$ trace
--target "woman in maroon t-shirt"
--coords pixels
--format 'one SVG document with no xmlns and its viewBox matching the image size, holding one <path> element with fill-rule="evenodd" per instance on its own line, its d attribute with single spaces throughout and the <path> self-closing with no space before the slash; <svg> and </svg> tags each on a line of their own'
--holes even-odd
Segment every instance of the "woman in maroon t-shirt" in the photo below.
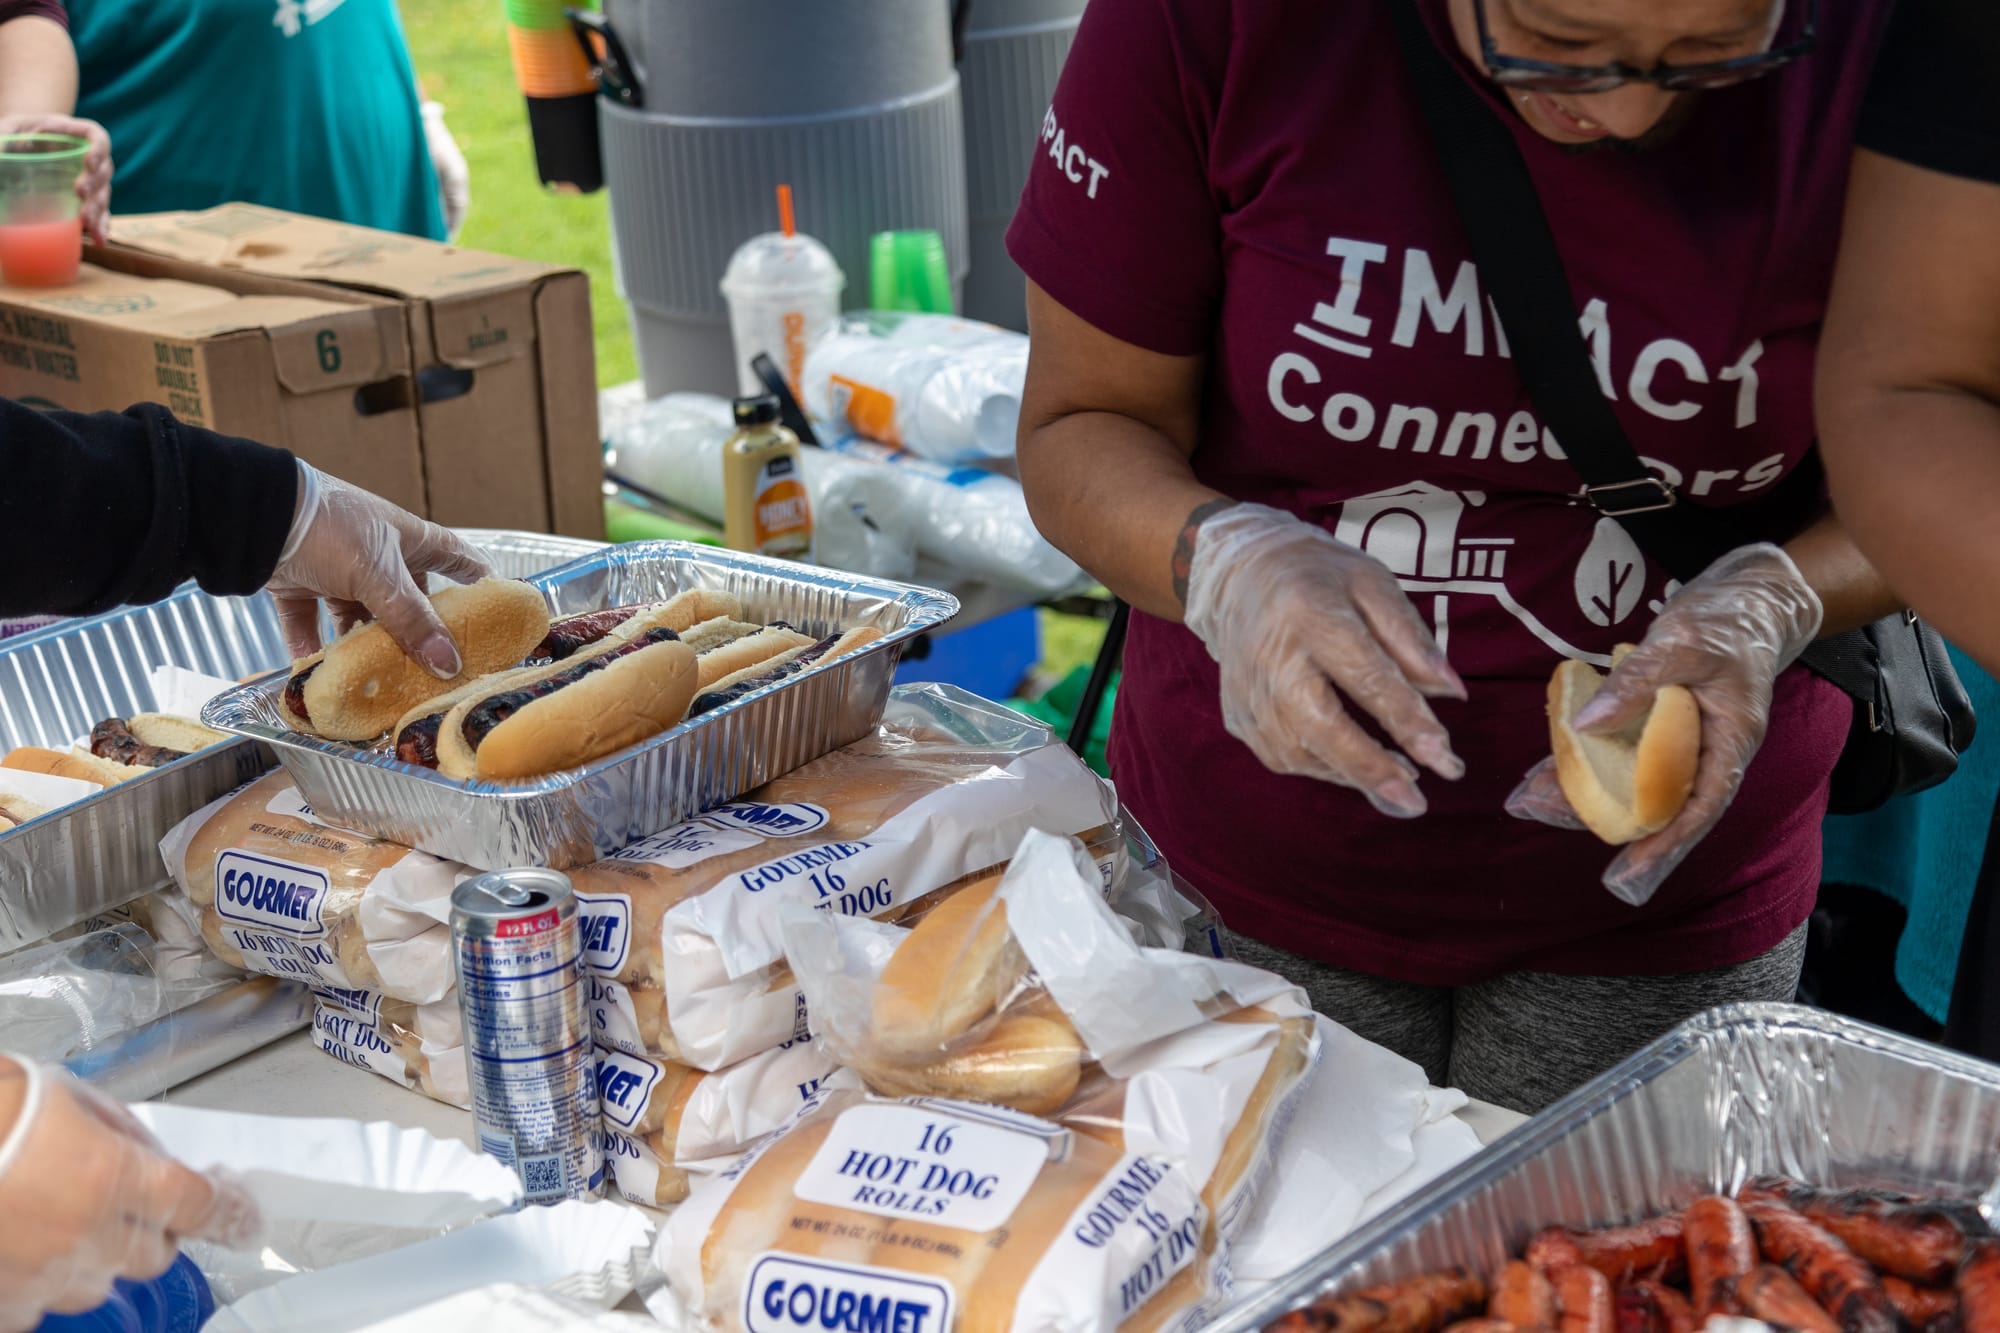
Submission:
<svg viewBox="0 0 2000 1333">
<path fill-rule="evenodd" d="M 1024 485 L 1043 531 L 1135 607 L 1111 750 L 1119 791 L 1181 871 L 1218 903 L 1247 956 L 1301 980 L 1321 1009 L 1481 1098 L 1535 1108 L 1685 1016 L 1722 1001 L 1791 997 L 1816 886 L 1826 783 L 1851 719 L 1846 697 L 1790 663 L 1813 638 L 1887 615 L 1894 601 L 1831 517 L 1803 531 L 1760 531 L 1755 504 L 1812 450 L 1811 375 L 1860 88 L 1887 0 L 1678 0 L 1093 0 L 1048 114 L 1009 248 L 1028 275 L 1034 341 L 1019 453 Z M 1600 383 L 1630 440 L 1685 505 L 1706 510 L 1742 544 L 1684 588 L 1647 559 L 1617 522 L 1575 499 L 1580 483 L 1520 382 L 1413 100 L 1386 6 L 1415 2 L 1456 67 L 1512 129 L 1549 216 Z M 1681 820 L 1617 855 L 1579 830 L 1546 772 L 1545 682 L 1563 657 L 1603 664 L 1623 642 L 1638 643 L 1592 724 L 1616 727 L 1666 682 L 1687 684 L 1703 712 L 1702 771 Z M 1494 80 L 1521 60 L 1619 69 L 1594 93 Z M 1670 91 L 1670 68 L 1736 60 L 1749 78 L 1702 94 Z"/>
</svg>

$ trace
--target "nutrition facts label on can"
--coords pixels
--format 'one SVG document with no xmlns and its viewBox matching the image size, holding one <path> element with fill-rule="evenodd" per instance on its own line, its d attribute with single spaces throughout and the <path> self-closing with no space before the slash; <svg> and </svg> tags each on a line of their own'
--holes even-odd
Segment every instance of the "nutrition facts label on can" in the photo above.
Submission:
<svg viewBox="0 0 2000 1333">
<path fill-rule="evenodd" d="M 455 941 L 468 1071 L 482 1150 L 516 1168 L 531 1203 L 578 1197 L 595 1192 L 603 1175 L 590 1027 L 584 1003 L 578 929 L 574 914 L 550 910 L 490 923 L 491 935 L 460 930 Z"/>
</svg>

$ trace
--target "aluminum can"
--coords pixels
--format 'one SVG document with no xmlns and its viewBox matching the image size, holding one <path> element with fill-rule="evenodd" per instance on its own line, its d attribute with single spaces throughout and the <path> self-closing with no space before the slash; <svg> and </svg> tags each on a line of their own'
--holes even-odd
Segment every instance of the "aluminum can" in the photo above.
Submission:
<svg viewBox="0 0 2000 1333">
<path fill-rule="evenodd" d="M 591 1029 L 586 1008 L 577 901 L 567 876 L 547 869 L 525 868 L 486 873 L 457 885 L 451 899 L 451 931 L 470 1087 L 481 1150 L 515 1168 L 529 1203 L 553 1203 L 600 1193 L 604 1171 Z"/>
</svg>

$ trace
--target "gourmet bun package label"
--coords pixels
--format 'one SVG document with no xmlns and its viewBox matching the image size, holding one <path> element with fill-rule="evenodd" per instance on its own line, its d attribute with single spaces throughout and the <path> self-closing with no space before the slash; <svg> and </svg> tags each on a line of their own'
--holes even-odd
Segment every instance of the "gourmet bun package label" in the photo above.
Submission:
<svg viewBox="0 0 2000 1333">
<path fill-rule="evenodd" d="M 1121 1147 L 1055 1123 L 966 1102 L 881 1100 L 855 1091 L 837 1091 L 723 1175 L 704 1180 L 663 1229 L 656 1254 L 675 1293 L 706 1327 L 766 1333 L 892 1328 L 916 1331 L 1152 1328 L 1186 1315 L 1222 1291 L 1199 1183 L 1182 1162 Z"/>
<path fill-rule="evenodd" d="M 421 1006 L 362 991 L 324 988 L 314 992 L 313 1044 L 330 1057 L 356 1068 L 366 1070 L 435 1100 L 470 1110 L 471 1102 L 466 1060 L 456 996 Z"/>
<path fill-rule="evenodd" d="M 620 1194 L 635 1202 L 656 1206 L 675 1203 L 686 1197 L 693 1177 L 715 1174 L 729 1167 L 758 1140 L 786 1125 L 822 1091 L 859 1082 L 839 1074 L 826 1050 L 808 1039 L 791 1042 L 715 1073 L 599 1047 L 595 1055 L 607 1161 Z"/>
<path fill-rule="evenodd" d="M 958 691 L 926 690 L 895 694 L 876 733 L 775 780 L 748 797 L 641 840 L 598 862 L 568 872 L 578 893 L 587 969 L 616 988 L 598 987 L 592 1008 L 605 1044 L 718 1070 L 798 1036 L 804 1029 L 799 989 L 789 974 L 778 919 L 786 904 L 844 917 L 898 919 L 921 909 L 943 889 L 1003 864 L 1029 829 L 1090 835 L 1101 850 L 1100 883 L 1119 880 L 1126 860 L 1113 792 L 1044 727 Z"/>
<path fill-rule="evenodd" d="M 444 998 L 452 983 L 448 925 L 450 891 L 474 872 L 455 863 L 328 825 L 314 816 L 282 769 L 267 775 L 196 812 L 167 833 L 160 850 L 167 869 L 190 905 L 203 937 L 218 957 L 234 966 L 323 988 L 366 991 L 424 1005 Z"/>
</svg>

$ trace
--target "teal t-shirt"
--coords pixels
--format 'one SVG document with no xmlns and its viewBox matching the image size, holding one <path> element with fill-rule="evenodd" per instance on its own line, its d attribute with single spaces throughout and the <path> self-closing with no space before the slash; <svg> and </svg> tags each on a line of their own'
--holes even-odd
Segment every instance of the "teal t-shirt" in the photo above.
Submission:
<svg viewBox="0 0 2000 1333">
<path fill-rule="evenodd" d="M 1904 905 L 1910 916 L 1897 950 L 1896 977 L 1910 998 L 1937 1022 L 1945 1021 L 1963 935 L 1984 855 L 1996 799 L 2000 799 L 2000 685 L 1954 646 L 1950 657 L 1972 700 L 1979 728 L 1954 777 L 1934 789 L 1898 800 L 1866 815 L 1831 817 L 1825 821 L 1822 881 L 1875 889 Z"/>
<path fill-rule="evenodd" d="M 113 215 L 202 208 L 239 201 L 436 239 L 446 236 L 437 184 L 425 144 L 415 77 L 394 0 L 66 0 L 80 67 L 79 115 L 105 124 L 114 144 Z"/>
</svg>

